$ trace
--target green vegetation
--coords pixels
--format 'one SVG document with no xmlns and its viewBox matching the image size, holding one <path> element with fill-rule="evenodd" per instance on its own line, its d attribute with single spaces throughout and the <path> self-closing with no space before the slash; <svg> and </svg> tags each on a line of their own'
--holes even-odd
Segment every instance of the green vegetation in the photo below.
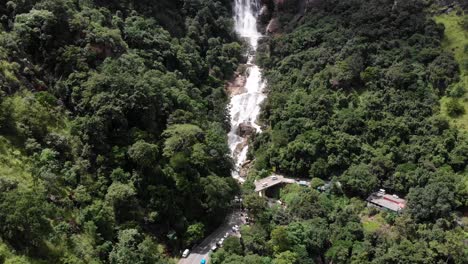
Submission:
<svg viewBox="0 0 468 264">
<path fill-rule="evenodd" d="M 69 0 L 13 0 L 0 2 L 0 263 L 103 263 L 172 264 L 183 250 L 198 243 L 223 221 L 235 196 L 241 194 L 253 224 L 241 227 L 242 240 L 231 236 L 211 258 L 211 264 L 295 264 L 328 263 L 344 264 L 439 263 L 462 264 L 468 259 L 466 218 L 460 217 L 468 206 L 468 141 L 467 128 L 467 18 L 459 12 L 431 18 L 426 0 L 372 0 L 262 1 L 281 25 L 277 33 L 261 40 L 257 59 L 268 82 L 269 96 L 263 107 L 261 118 L 265 132 L 252 137 L 249 155 L 253 167 L 242 190 L 230 175 L 233 165 L 227 144 L 229 125 L 225 81 L 231 77 L 242 60 L 242 45 L 233 31 L 232 0 L 143 0 L 139 1 Z M 311 188 L 292 184 L 278 191 L 281 202 L 273 205 L 253 192 L 253 178 L 268 176 L 272 171 L 289 176 L 311 178 Z M 365 197 L 380 187 L 406 198 L 405 210 L 400 214 L 366 207 Z"/>
<path fill-rule="evenodd" d="M 436 16 L 435 21 L 444 25 L 445 29 L 444 33 L 445 33 L 442 43 L 442 48 L 448 52 L 453 53 L 455 60 L 458 62 L 460 70 L 460 79 L 458 83 L 453 83 L 446 96 L 441 99 L 441 111 L 452 118 L 453 123 L 468 131 L 468 116 L 466 113 L 468 110 L 468 48 L 468 28 L 466 27 L 468 19 L 468 15 L 464 14 L 458 14 L 455 10 L 453 12 Z"/>
<path fill-rule="evenodd" d="M 28 160 L 27 156 L 23 155 L 19 149 L 15 148 L 13 144 L 5 137 L 1 136 L 0 139 L 0 175 L 8 179 L 20 181 L 25 184 L 29 184 L 32 180 L 29 170 L 28 166 L 30 161 Z"/>
<path fill-rule="evenodd" d="M 370 234 L 374 233 L 380 230 L 386 225 L 385 221 L 381 213 L 371 216 L 366 216 L 361 219 L 361 220 L 363 227 L 364 232 Z"/>
<path fill-rule="evenodd" d="M 232 166 L 226 139 L 228 124 L 226 113 L 227 96 L 224 91 L 224 80 L 231 77 L 241 57 L 241 46 L 232 29 L 230 0 L 102 1 L 49 0 L 13 1 L 0 2 L 0 263 L 175 263 L 171 256 L 179 256 L 179 251 L 196 243 L 220 223 L 228 211 L 230 202 L 239 191 L 237 183 L 229 177 Z"/>
<path fill-rule="evenodd" d="M 221 252 L 213 254 L 218 263 L 230 263 L 235 257 L 241 263 L 257 257 L 258 263 L 286 263 L 295 264 L 318 263 L 371 263 L 375 264 L 398 263 L 466 263 L 468 252 L 465 245 L 467 228 L 458 224 L 467 205 L 468 197 L 467 188 L 468 140 L 466 132 L 452 125 L 447 117 L 440 115 L 439 100 L 446 94 L 459 97 L 463 90 L 456 86 L 463 77 L 453 54 L 442 47 L 444 27 L 432 20 L 427 10 L 431 1 L 355 0 L 350 1 L 332 0 L 309 3 L 301 17 L 296 14 L 296 9 L 285 4 L 272 9 L 282 25 L 278 33 L 263 41 L 258 58 L 268 82 L 269 93 L 262 116 L 265 132 L 256 136 L 251 145 L 249 158 L 255 159 L 253 177 L 260 177 L 266 171 L 273 171 L 287 176 L 317 178 L 330 182 L 330 189 L 319 192 L 314 188 L 287 186 L 281 192 L 282 205 L 266 207 L 263 198 L 247 196 L 245 206 L 250 209 L 255 224 L 241 230 L 245 248 L 242 254 Z M 405 198 L 407 202 L 402 213 L 367 208 L 364 198 L 381 188 Z M 460 98 L 449 104 L 452 115 L 460 115 Z M 245 193 L 252 191 L 247 183 Z"/>
</svg>

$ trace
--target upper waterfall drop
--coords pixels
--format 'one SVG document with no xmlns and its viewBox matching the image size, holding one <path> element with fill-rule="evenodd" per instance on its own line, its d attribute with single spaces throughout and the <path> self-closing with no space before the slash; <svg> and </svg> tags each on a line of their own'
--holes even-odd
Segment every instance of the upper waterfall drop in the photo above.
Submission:
<svg viewBox="0 0 468 264">
<path fill-rule="evenodd" d="M 258 41 L 261 35 L 258 31 L 257 26 L 257 13 L 259 9 L 259 5 L 258 0 L 235 0 L 235 29 L 238 34 L 242 37 L 248 39 L 250 44 L 255 51 L 258 44 Z"/>
<path fill-rule="evenodd" d="M 257 17 L 259 8 L 259 4 L 258 0 L 235 0 L 235 15 L 234 19 L 236 32 L 250 44 L 251 48 L 247 55 L 248 56 L 245 86 L 243 88 L 243 93 L 232 96 L 229 106 L 231 121 L 231 130 L 228 135 L 228 142 L 232 156 L 235 161 L 235 169 L 232 173 L 232 176 L 242 182 L 244 181 L 240 171 L 247 159 L 248 145 L 248 135 L 240 133 L 240 125 L 248 126 L 256 131 L 254 132 L 261 132 L 261 128 L 256 122 L 261 109 L 260 105 L 266 97 L 263 91 L 265 86 L 260 69 L 255 63 L 255 56 L 259 40 L 262 36 L 257 27 Z"/>
</svg>

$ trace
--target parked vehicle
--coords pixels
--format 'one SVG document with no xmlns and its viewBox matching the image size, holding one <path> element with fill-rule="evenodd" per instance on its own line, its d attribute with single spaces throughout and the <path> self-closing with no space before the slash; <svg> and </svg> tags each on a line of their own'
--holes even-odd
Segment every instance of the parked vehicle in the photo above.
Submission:
<svg viewBox="0 0 468 264">
<path fill-rule="evenodd" d="M 190 253 L 190 250 L 189 249 L 185 249 L 183 252 L 182 256 L 183 258 L 187 258 Z"/>
<path fill-rule="evenodd" d="M 214 252 L 218 249 L 218 248 L 216 244 L 214 244 L 213 246 L 212 244 L 211 251 Z"/>
<path fill-rule="evenodd" d="M 206 264 L 206 262 L 207 264 L 206 259 L 202 259 L 200 263 L 201 264 Z"/>
</svg>

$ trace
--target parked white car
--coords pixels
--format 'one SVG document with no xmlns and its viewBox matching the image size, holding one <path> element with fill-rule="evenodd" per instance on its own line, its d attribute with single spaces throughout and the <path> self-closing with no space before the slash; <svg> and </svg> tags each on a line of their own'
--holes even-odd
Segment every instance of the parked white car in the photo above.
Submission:
<svg viewBox="0 0 468 264">
<path fill-rule="evenodd" d="M 214 244 L 213 246 L 212 244 L 211 251 L 213 251 L 213 252 L 217 250 L 217 248 L 218 248 L 216 244 Z"/>
</svg>

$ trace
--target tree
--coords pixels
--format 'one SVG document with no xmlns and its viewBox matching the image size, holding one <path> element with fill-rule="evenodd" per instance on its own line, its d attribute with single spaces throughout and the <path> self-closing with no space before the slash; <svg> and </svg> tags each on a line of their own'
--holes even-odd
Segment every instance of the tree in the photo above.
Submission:
<svg viewBox="0 0 468 264">
<path fill-rule="evenodd" d="M 350 256 L 350 249 L 352 246 L 352 241 L 346 241 L 341 240 L 334 242 L 331 248 L 326 252 L 326 257 L 331 261 L 334 263 L 345 263 L 349 260 Z"/>
<path fill-rule="evenodd" d="M 80 212 L 78 219 L 79 223 L 83 225 L 86 223 L 93 223 L 96 227 L 96 231 L 102 239 L 107 240 L 113 239 L 115 235 L 116 223 L 114 215 L 114 211 L 112 207 L 107 203 L 101 200 L 94 200 L 92 204 L 83 208 Z"/>
<path fill-rule="evenodd" d="M 226 239 L 225 240 L 223 246 L 224 250 L 230 254 L 243 255 L 243 251 L 241 243 L 239 238 L 232 236 L 231 236 Z"/>
<path fill-rule="evenodd" d="M 156 145 L 148 143 L 142 140 L 141 140 L 139 141 L 138 141 L 129 148 L 128 153 L 132 161 L 139 165 L 141 167 L 151 167 L 155 165 L 157 161 L 158 152 L 158 148 Z"/>
<path fill-rule="evenodd" d="M 287 203 L 287 209 L 293 217 L 300 219 L 311 219 L 315 217 L 323 215 L 325 213 L 324 210 L 320 204 L 319 199 L 319 193 L 317 190 L 307 189 L 303 189 L 292 199 Z"/>
<path fill-rule="evenodd" d="M 290 250 L 291 246 L 291 242 L 289 238 L 289 235 L 286 228 L 283 226 L 279 226 L 277 227 L 271 231 L 271 238 L 270 242 L 272 245 L 274 252 L 277 254 Z"/>
<path fill-rule="evenodd" d="M 145 264 L 162 264 L 167 263 L 168 260 L 162 257 L 162 253 L 160 248 L 150 238 L 143 235 L 135 229 L 126 229 L 119 232 L 117 245 L 116 243 L 109 255 L 109 262 L 112 264 L 122 264 L 126 263 Z"/>
<path fill-rule="evenodd" d="M 210 260 L 212 264 L 220 264 L 224 263 L 224 262 L 226 258 L 229 254 L 222 248 L 220 248 L 220 249 L 212 253 L 210 257 Z"/>
<path fill-rule="evenodd" d="M 446 104 L 446 108 L 447 114 L 451 117 L 457 117 L 462 115 L 465 114 L 465 109 L 463 105 L 464 104 L 461 104 L 459 100 L 455 98 L 451 98 Z"/>
<path fill-rule="evenodd" d="M 131 218 L 133 213 L 137 211 L 138 207 L 137 206 L 136 196 L 136 192 L 134 188 L 131 184 L 124 184 L 119 182 L 115 182 L 108 188 L 106 196 L 106 201 L 110 203 L 113 207 L 117 219 L 121 221 Z"/>
<path fill-rule="evenodd" d="M 196 223 L 191 225 L 187 228 L 186 235 L 186 243 L 190 245 L 199 241 L 204 237 L 205 229 L 203 223 Z"/>
<path fill-rule="evenodd" d="M 273 259 L 273 264 L 296 264 L 299 259 L 296 253 L 289 251 L 285 251 L 276 255 L 274 261 Z"/>
<path fill-rule="evenodd" d="M 255 224 L 252 226 L 246 226 L 241 228 L 241 232 L 242 238 L 246 253 L 263 254 L 267 253 L 267 246 L 266 242 L 267 238 L 267 232 L 259 224 Z"/>
<path fill-rule="evenodd" d="M 465 88 L 464 83 L 460 83 L 462 82 L 454 84 L 449 88 L 451 89 L 447 91 L 449 96 L 453 98 L 463 98 L 463 97 L 466 93 L 467 92 Z"/>
<path fill-rule="evenodd" d="M 173 155 L 177 152 L 184 151 L 190 149 L 195 143 L 203 141 L 204 137 L 204 134 L 202 129 L 195 125 L 187 124 L 182 125 L 174 125 L 170 127 L 165 131 L 163 135 L 167 138 L 165 142 L 164 153 L 165 156 L 169 157 Z"/>
<path fill-rule="evenodd" d="M 14 189 L 0 194 L 0 220 L 2 224 L 0 227 L 0 237 L 12 245 L 16 249 L 20 251 L 24 250 L 27 252 L 32 253 L 39 248 L 44 241 L 44 238 L 52 231 L 49 219 L 52 215 L 52 207 L 46 201 L 45 193 L 39 188 L 34 191 L 30 190 Z"/>
<path fill-rule="evenodd" d="M 317 189 L 319 187 L 323 186 L 325 183 L 322 179 L 314 177 L 314 179 L 313 177 L 310 183 L 312 189 Z"/>
<path fill-rule="evenodd" d="M 246 208 L 250 210 L 251 214 L 255 217 L 258 217 L 265 210 L 267 206 L 267 202 L 265 198 L 263 197 L 259 197 L 257 194 L 253 193 L 255 194 L 250 194 L 245 196 L 243 200 L 243 203 Z"/>
<path fill-rule="evenodd" d="M 296 222 L 290 223 L 287 228 L 288 237 L 292 244 L 296 246 L 304 246 L 310 256 L 316 256 L 320 255 L 324 252 L 326 247 L 329 242 L 330 238 L 330 231 L 325 219 L 321 218 L 316 218 L 306 221 Z"/>
<path fill-rule="evenodd" d="M 223 178 L 215 176 L 207 176 L 209 177 L 202 178 L 200 182 L 203 187 L 204 195 L 204 205 L 207 210 L 212 213 L 214 217 L 222 215 L 220 212 L 222 212 L 226 210 L 236 194 L 239 194 L 238 186 L 234 179 L 230 178 Z"/>
<path fill-rule="evenodd" d="M 425 242 L 419 241 L 413 242 L 405 239 L 399 243 L 391 246 L 385 254 L 376 258 L 376 263 L 411 263 L 420 264 L 434 262 L 433 256 L 431 250 L 427 246 Z"/>
<path fill-rule="evenodd" d="M 117 182 L 116 182 L 109 186 L 106 196 L 106 200 L 112 204 L 117 207 L 120 205 L 125 203 L 134 196 L 135 196 L 136 193 L 133 187 L 129 184 L 125 184 Z"/>
<path fill-rule="evenodd" d="M 60 185 L 60 179 L 61 169 L 60 163 L 58 159 L 59 153 L 49 148 L 46 148 L 41 151 L 42 152 L 35 155 L 35 167 L 33 171 L 34 176 L 44 181 L 46 185 L 47 189 L 55 194 L 59 192 L 58 189 Z"/>
<path fill-rule="evenodd" d="M 414 219 L 420 222 L 425 221 L 434 221 L 439 218 L 448 216 L 451 211 L 455 208 L 456 202 L 454 194 L 453 185 L 445 182 L 433 182 L 424 187 L 418 187 L 410 189 L 410 191 L 407 197 L 407 207 L 408 213 L 412 215 Z"/>
<path fill-rule="evenodd" d="M 457 80 L 458 74 L 458 65 L 451 54 L 444 53 L 439 56 L 431 63 L 428 66 L 429 79 L 435 88 L 442 89 L 440 90 L 447 88 L 449 84 Z"/>
<path fill-rule="evenodd" d="M 468 31 L 468 18 L 465 16 L 463 16 L 462 20 L 459 22 L 461 26 L 464 30 Z"/>
<path fill-rule="evenodd" d="M 378 181 L 377 177 L 371 172 L 369 166 L 364 164 L 357 165 L 353 165 L 340 177 L 340 181 L 343 187 L 344 191 L 352 195 L 358 195 L 362 197 L 366 197 L 377 187 Z"/>
<path fill-rule="evenodd" d="M 17 34 L 21 41 L 22 46 L 27 50 L 33 54 L 39 57 L 41 51 L 47 50 L 52 42 L 53 34 L 53 29 L 57 22 L 57 20 L 54 14 L 48 10 L 43 10 L 33 9 L 28 13 L 21 14 L 16 16 L 14 27 L 15 34 Z"/>
</svg>

